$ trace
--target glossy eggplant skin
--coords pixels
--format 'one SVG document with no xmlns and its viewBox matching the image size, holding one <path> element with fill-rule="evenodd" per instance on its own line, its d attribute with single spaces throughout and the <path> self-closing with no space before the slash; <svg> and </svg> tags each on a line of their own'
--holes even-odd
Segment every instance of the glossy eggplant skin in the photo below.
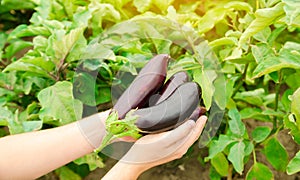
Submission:
<svg viewBox="0 0 300 180">
<path fill-rule="evenodd" d="M 153 57 L 141 70 L 137 76 L 130 85 L 121 96 L 116 103 L 113 108 L 115 110 L 118 112 L 119 119 L 124 118 L 127 112 L 138 107 L 142 107 L 148 100 L 151 95 L 155 93 L 159 89 L 160 89 L 164 82 L 166 77 L 168 63 L 170 56 L 166 54 L 160 54 Z"/>
<path fill-rule="evenodd" d="M 160 95 L 157 95 L 158 98 L 152 102 L 151 101 L 150 106 L 159 104 L 160 103 L 167 99 L 180 85 L 184 83 L 189 81 L 189 77 L 187 73 L 185 71 L 181 71 L 176 73 L 169 78 L 162 88 L 159 94 Z"/>
<path fill-rule="evenodd" d="M 193 112 L 189 118 L 190 119 L 196 121 L 197 121 L 197 120 L 200 116 L 205 114 L 206 112 L 206 108 L 201 106 L 198 106 Z"/>
<path fill-rule="evenodd" d="M 155 133 L 164 131 L 169 130 L 178 126 L 187 120 L 196 108 L 198 106 L 199 100 L 201 93 L 200 88 L 197 83 L 193 82 L 188 82 L 181 85 L 164 101 L 154 106 L 146 108 L 136 110 L 133 114 L 139 116 L 135 124 L 142 132 L 149 133 Z"/>
</svg>

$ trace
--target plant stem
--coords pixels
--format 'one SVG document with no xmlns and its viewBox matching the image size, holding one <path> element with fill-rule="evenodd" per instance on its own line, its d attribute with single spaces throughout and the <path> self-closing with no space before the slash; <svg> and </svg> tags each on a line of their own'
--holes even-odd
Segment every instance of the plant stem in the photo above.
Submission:
<svg viewBox="0 0 300 180">
<path fill-rule="evenodd" d="M 107 133 L 109 134 L 106 134 L 102 141 L 100 146 L 96 149 L 93 151 L 96 153 L 98 153 L 103 150 L 103 148 L 107 146 L 114 138 L 113 139 L 114 135 L 111 133 Z"/>
<path fill-rule="evenodd" d="M 278 109 L 279 97 L 281 84 L 282 82 L 282 74 L 283 73 L 279 72 L 279 81 L 280 82 L 276 83 L 275 90 L 275 101 L 274 110 L 277 111 Z M 274 116 L 273 123 L 273 130 L 276 131 L 277 127 L 277 116 Z"/>
<path fill-rule="evenodd" d="M 228 172 L 227 180 L 232 180 L 232 173 L 233 169 L 232 165 L 229 165 Z"/>
<path fill-rule="evenodd" d="M 256 156 L 255 147 L 252 152 L 253 154 L 253 159 L 255 165 L 257 163 Z"/>
<path fill-rule="evenodd" d="M 246 63 L 245 68 L 243 73 L 237 81 L 239 81 L 239 82 L 234 91 L 233 92 L 232 96 L 233 98 L 242 86 L 244 82 L 244 80 L 246 77 L 247 70 L 248 68 L 248 63 L 247 65 Z"/>
</svg>

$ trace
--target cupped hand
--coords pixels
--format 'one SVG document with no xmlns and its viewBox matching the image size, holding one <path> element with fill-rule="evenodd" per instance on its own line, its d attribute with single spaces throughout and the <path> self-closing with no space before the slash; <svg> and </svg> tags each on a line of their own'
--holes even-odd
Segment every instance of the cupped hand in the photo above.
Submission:
<svg viewBox="0 0 300 180">
<path fill-rule="evenodd" d="M 205 125 L 207 120 L 207 116 L 201 116 L 195 123 L 193 120 L 189 120 L 175 129 L 170 131 L 157 134 L 153 134 L 147 135 L 139 139 L 135 143 L 127 153 L 120 161 L 127 164 L 134 164 L 140 167 L 141 170 L 144 171 L 155 166 L 177 159 L 181 158 L 187 151 L 190 146 L 198 139 Z"/>
</svg>

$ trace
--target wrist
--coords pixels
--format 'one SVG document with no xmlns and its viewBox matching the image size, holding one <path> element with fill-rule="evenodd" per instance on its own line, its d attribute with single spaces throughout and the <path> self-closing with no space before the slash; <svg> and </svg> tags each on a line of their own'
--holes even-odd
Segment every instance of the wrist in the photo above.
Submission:
<svg viewBox="0 0 300 180">
<path fill-rule="evenodd" d="M 85 118 L 79 121 L 77 121 L 77 125 L 80 130 L 82 134 L 82 135 L 91 146 L 91 150 L 95 150 L 94 149 L 99 147 L 102 141 L 102 140 L 106 133 L 105 125 L 105 121 L 109 113 L 109 111 L 104 111 L 106 112 L 100 112 Z"/>
<path fill-rule="evenodd" d="M 147 168 L 138 164 L 125 163 L 120 160 L 102 179 L 105 180 L 115 179 L 126 180 L 133 180 L 138 178 Z"/>
</svg>

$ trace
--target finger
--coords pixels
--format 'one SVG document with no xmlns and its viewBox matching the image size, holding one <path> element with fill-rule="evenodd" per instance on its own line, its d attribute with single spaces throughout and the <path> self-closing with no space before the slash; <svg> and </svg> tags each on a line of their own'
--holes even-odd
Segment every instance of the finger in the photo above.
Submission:
<svg viewBox="0 0 300 180">
<path fill-rule="evenodd" d="M 170 146 L 175 143 L 181 141 L 185 140 L 186 139 L 188 135 L 195 126 L 196 124 L 193 120 L 189 120 L 187 121 L 178 127 L 168 132 L 164 135 L 164 141 L 166 144 L 164 145 Z"/>
<path fill-rule="evenodd" d="M 182 144 L 180 149 L 187 150 L 200 136 L 202 132 L 207 121 L 207 117 L 206 116 L 203 116 L 199 117 L 196 123 L 195 129 L 194 127 L 188 136 L 188 139 L 183 143 L 185 144 Z"/>
<path fill-rule="evenodd" d="M 207 121 L 207 116 L 200 116 L 197 121 L 196 123 L 196 127 L 194 129 L 193 133 L 196 134 L 195 142 L 198 138 L 199 138 L 204 128 Z"/>
</svg>

